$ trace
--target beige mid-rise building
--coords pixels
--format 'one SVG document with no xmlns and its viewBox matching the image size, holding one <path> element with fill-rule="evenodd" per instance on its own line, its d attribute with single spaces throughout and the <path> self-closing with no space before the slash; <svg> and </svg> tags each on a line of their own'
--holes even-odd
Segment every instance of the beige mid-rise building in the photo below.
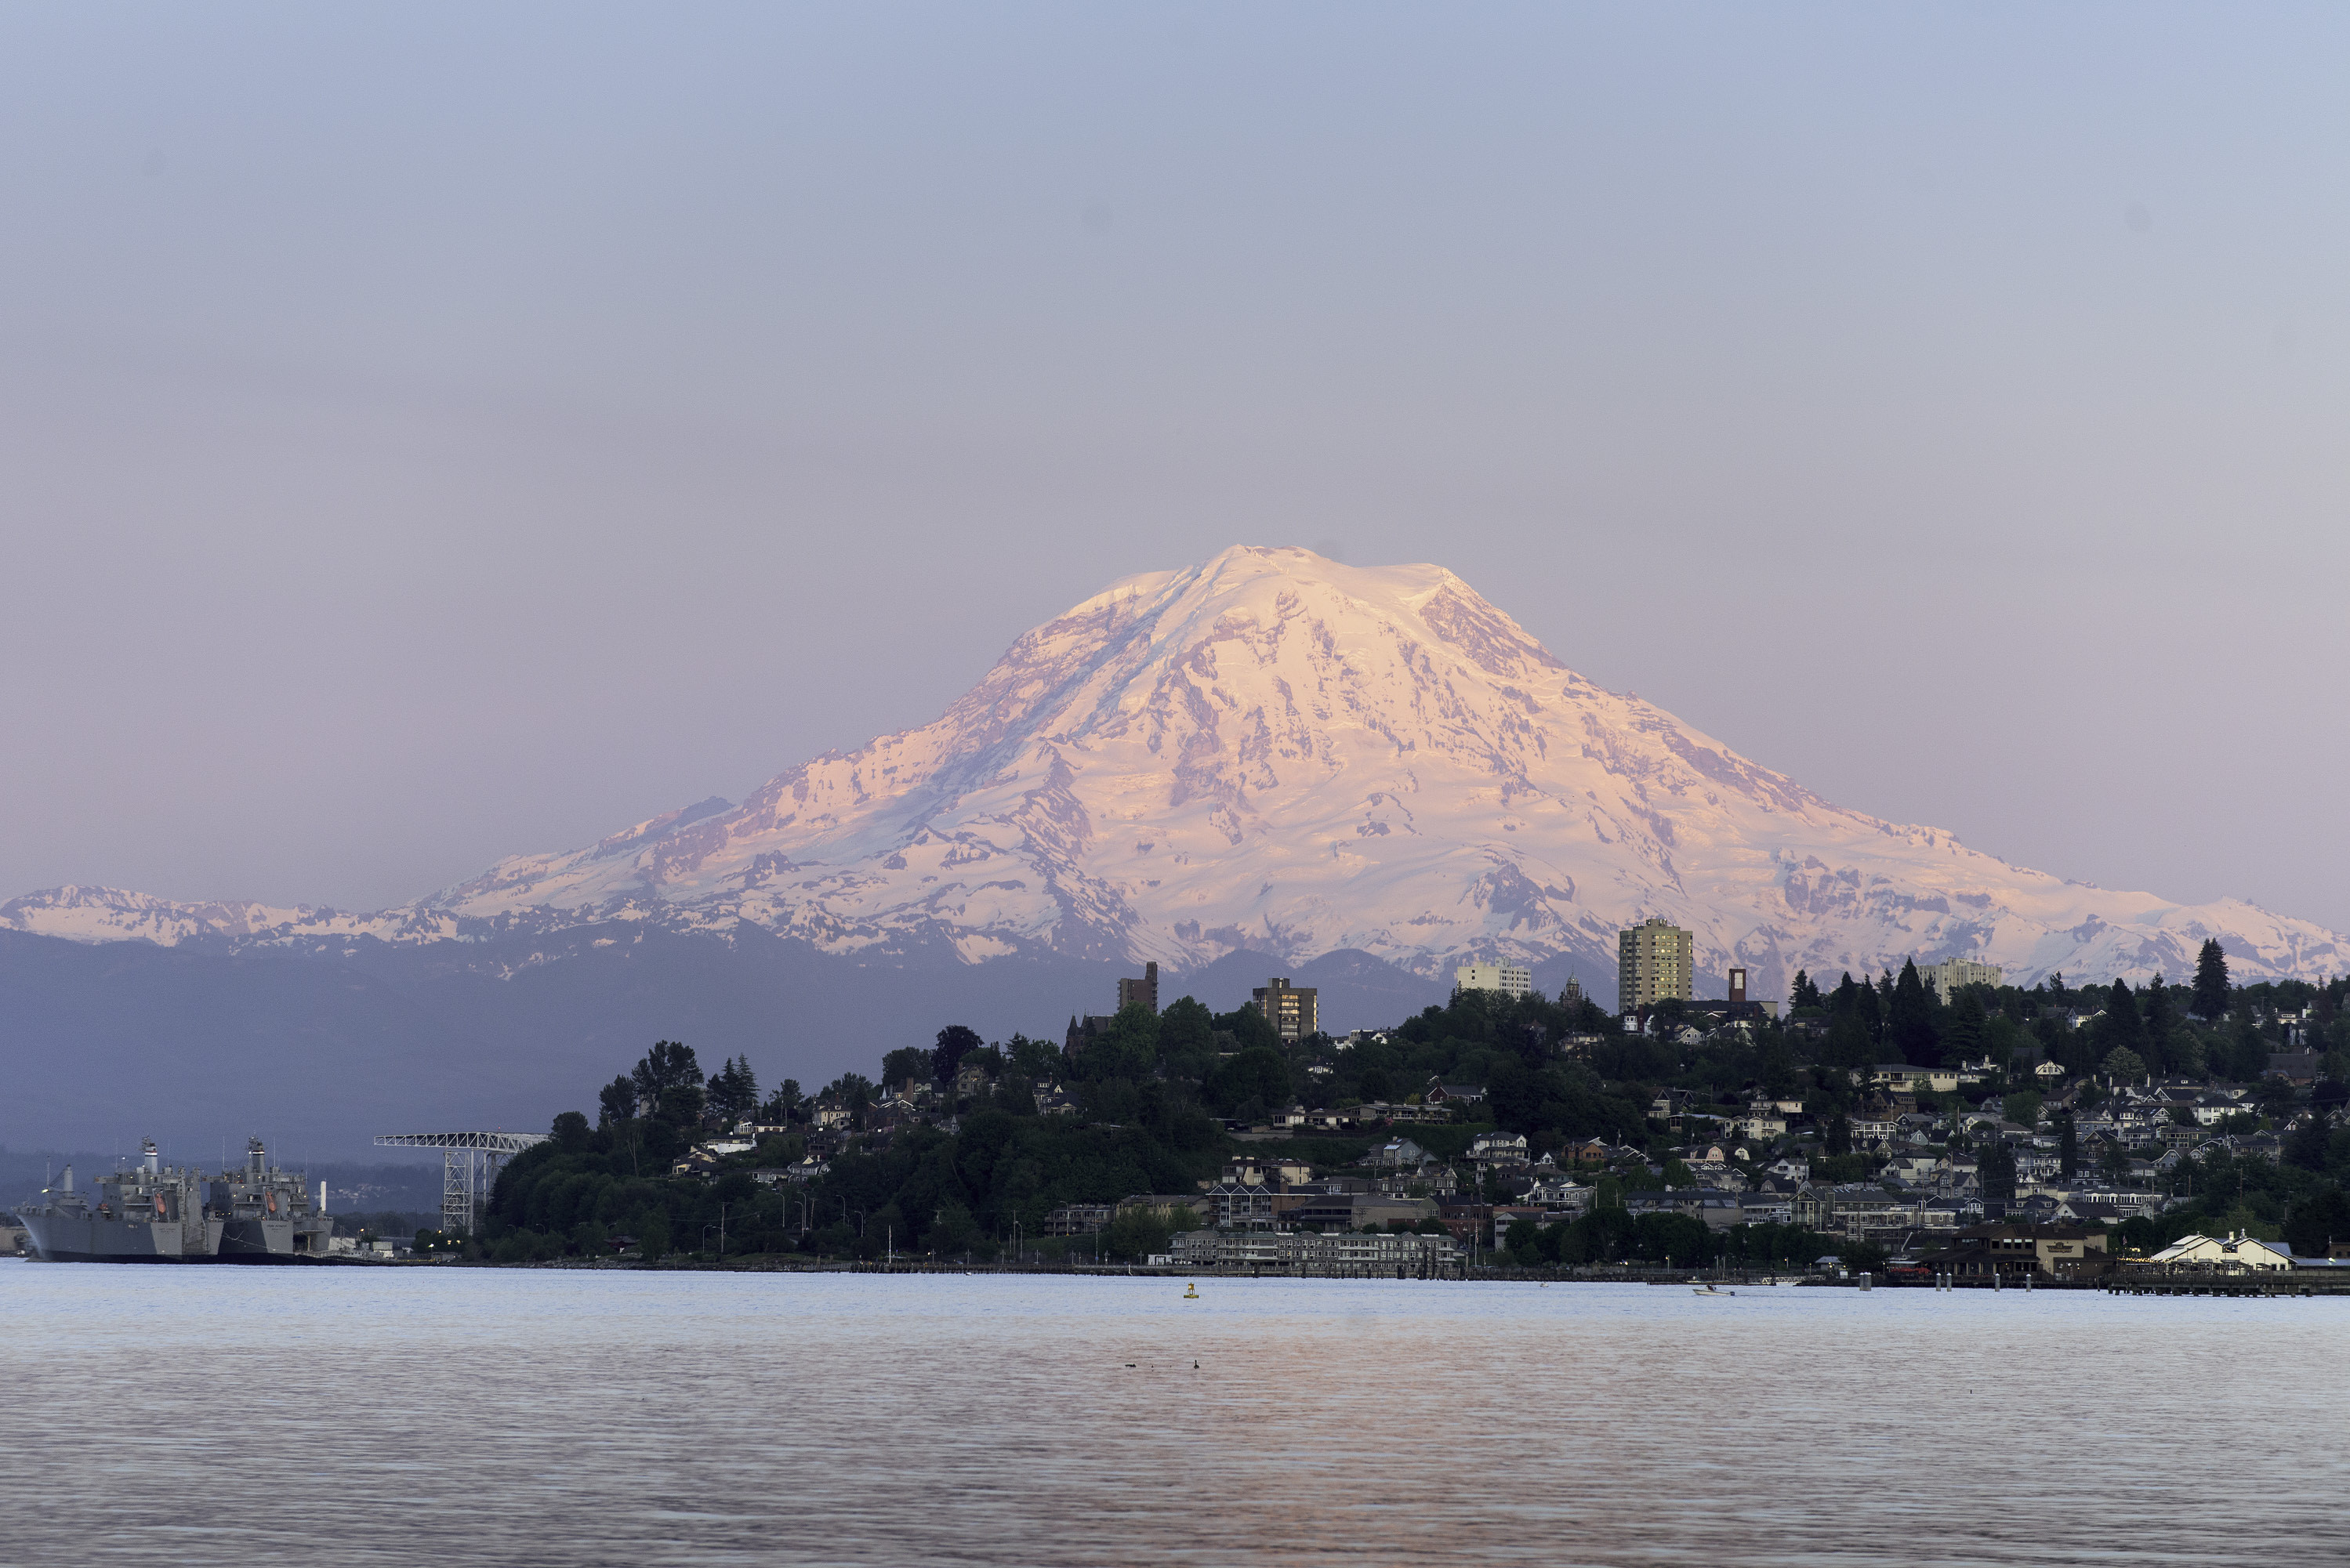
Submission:
<svg viewBox="0 0 2350 1568">
<path fill-rule="evenodd" d="M 1532 988 L 1532 973 L 1525 968 L 1506 964 L 1471 963 L 1456 967 L 1456 990 L 1500 992 L 1514 997 L 1525 996 Z"/>
<path fill-rule="evenodd" d="M 1980 984 L 1996 988 L 2003 982 L 2003 970 L 1999 966 L 1960 959 L 1953 959 L 1936 964 L 1917 966 L 1921 982 L 1946 1003 L 1959 988 Z"/>
<path fill-rule="evenodd" d="M 1634 928 L 1619 932 L 1619 1013 L 1628 1013 L 1668 998 L 1693 1000 L 1694 934 L 1654 917 Z"/>
</svg>

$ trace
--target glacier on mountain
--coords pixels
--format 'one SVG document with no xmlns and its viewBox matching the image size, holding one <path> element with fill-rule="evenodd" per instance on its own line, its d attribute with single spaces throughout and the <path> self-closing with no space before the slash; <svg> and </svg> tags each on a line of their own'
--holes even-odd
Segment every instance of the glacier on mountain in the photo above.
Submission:
<svg viewBox="0 0 2350 1568">
<path fill-rule="evenodd" d="M 1566 956 L 1594 974 L 1611 972 L 1617 929 L 1654 914 L 1694 930 L 1702 973 L 1747 965 L 1758 995 L 1782 995 L 1798 968 L 1830 977 L 1960 955 L 2002 965 L 2012 979 L 2186 976 L 2204 939 L 2220 939 L 2240 978 L 2323 975 L 2345 968 L 2350 937 L 2230 898 L 2195 906 L 2065 881 L 1966 847 L 1949 834 L 1841 809 L 1636 697 L 1606 691 L 1576 674 L 1451 573 L 1432 566 L 1356 568 L 1294 548 L 1234 547 L 1195 567 L 1126 578 L 1024 636 L 937 722 L 803 763 L 734 805 L 716 799 L 651 819 L 576 852 L 516 857 L 415 904 L 373 913 L 161 900 L 110 888 L 65 888 L 0 903 L 0 926 L 76 940 L 307 946 L 451 941 L 629 919 L 723 934 L 744 924 L 873 958 L 944 942 L 972 964 L 1037 951 L 1196 969 L 1243 948 L 1295 961 L 1349 949 L 1432 976 L 1468 955 L 1532 963 Z"/>
</svg>

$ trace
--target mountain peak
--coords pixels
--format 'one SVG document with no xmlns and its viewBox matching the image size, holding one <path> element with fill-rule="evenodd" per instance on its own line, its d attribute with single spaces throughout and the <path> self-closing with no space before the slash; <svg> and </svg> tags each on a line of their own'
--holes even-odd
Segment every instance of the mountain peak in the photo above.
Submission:
<svg viewBox="0 0 2350 1568">
<path fill-rule="evenodd" d="M 0 920 L 96 940 L 205 926 L 255 940 L 370 933 L 419 941 L 465 931 L 628 918 L 716 931 L 754 924 L 845 954 L 948 943 L 972 963 L 1030 950 L 1198 968 L 1244 948 L 1295 961 L 1356 949 L 1430 976 L 1468 956 L 1567 963 L 1604 984 L 1619 928 L 1657 914 L 1695 930 L 1702 971 L 1746 965 L 1761 995 L 1777 994 L 1795 971 L 1877 972 L 1910 958 L 1978 957 L 2022 980 L 2048 972 L 2184 976 L 2205 937 L 2220 936 L 2243 974 L 2311 973 L 2341 967 L 2350 939 L 2231 900 L 2198 908 L 2067 883 L 1968 849 L 1942 829 L 1896 825 L 1835 806 L 1640 699 L 1594 686 L 1451 572 L 1433 565 L 1355 567 L 1294 546 L 1235 545 L 1192 567 L 1127 576 L 1022 636 L 939 720 L 782 773 L 735 807 L 720 799 L 654 818 L 571 854 L 517 857 L 411 908 L 367 918 L 218 906 L 206 917 L 25 900 L 0 907 Z"/>
</svg>

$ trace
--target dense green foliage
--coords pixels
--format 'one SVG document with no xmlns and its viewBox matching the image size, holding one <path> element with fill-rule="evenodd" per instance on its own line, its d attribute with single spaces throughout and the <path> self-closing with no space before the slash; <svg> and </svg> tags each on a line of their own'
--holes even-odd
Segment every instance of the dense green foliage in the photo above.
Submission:
<svg viewBox="0 0 2350 1568">
<path fill-rule="evenodd" d="M 960 1024 L 882 1056 L 877 1082 L 848 1072 L 812 1095 L 790 1079 L 763 1098 L 746 1059 L 734 1057 L 705 1078 L 691 1047 L 664 1040 L 598 1092 L 596 1114 L 557 1116 L 551 1139 L 508 1164 L 487 1207 L 481 1242 L 496 1257 L 727 1251 L 983 1258 L 1035 1245 L 1053 1210 L 1149 1193 L 1191 1194 L 1238 1149 L 1224 1124 L 1261 1124 L 1285 1106 L 1362 1118 L 1361 1132 L 1310 1131 L 1245 1149 L 1338 1170 L 1388 1136 L 1408 1136 L 1442 1161 L 1464 1161 L 1471 1139 L 1492 1128 L 1525 1135 L 1531 1154 L 1571 1158 L 1597 1139 L 1640 1185 L 1696 1179 L 1666 1151 L 1706 1125 L 1684 1115 L 1734 1117 L 1754 1096 L 1801 1100 L 1819 1127 L 1802 1152 L 1818 1181 L 1863 1181 L 1886 1158 L 1855 1148 L 1850 1119 L 1868 1093 L 1855 1071 L 1885 1062 L 1988 1064 L 1968 1100 L 1996 1094 L 2008 1117 L 2032 1126 L 2043 1101 L 2032 1064 L 2055 1061 L 2085 1108 L 2115 1082 L 2180 1073 L 2252 1081 L 2283 1042 L 2282 1013 L 2326 1056 L 2314 1122 L 2296 1132 L 2282 1163 L 2192 1161 L 2173 1175 L 2200 1223 L 2333 1234 L 2350 1151 L 2338 1112 L 2350 1070 L 2345 983 L 2226 986 L 2221 959 L 2219 988 L 2106 985 L 1965 988 L 1945 1004 L 1909 965 L 1875 979 L 1843 974 L 1832 989 L 1798 975 L 1790 1020 L 1711 1030 L 1703 1008 L 1668 1001 L 1629 1030 L 1586 1001 L 1466 992 L 1379 1034 L 1284 1043 L 1253 1008 L 1219 1015 L 1187 996 L 1156 1014 L 1139 1005 L 1087 1026 L 1071 1050 L 1022 1034 L 992 1045 Z M 1552 1263 L 1779 1258 L 1768 1226 L 1699 1237 L 1665 1215 L 1631 1220 L 1604 1206 L 1584 1220 L 1501 1239 L 1504 1256 Z M 1480 1085 L 1485 1098 L 1451 1106 L 1452 1119 L 1379 1127 L 1364 1106 L 1416 1105 L 1440 1085 Z M 1110 1258 L 1163 1248 L 1167 1220 L 1136 1210 L 1083 1245 Z M 2068 1114 L 2053 1126 L 2064 1165 L 2122 1175 L 2128 1151 L 2101 1141 L 2084 1147 Z M 723 1127 L 755 1121 L 768 1129 L 754 1150 L 677 1171 L 691 1148 Z M 2293 1088 L 2270 1078 L 2231 1127 L 2297 1109 Z M 1982 1172 L 1991 1191 L 2014 1191 L 2012 1159 L 1994 1142 Z M 825 1169 L 783 1170 L 846 1139 Z M 1462 1191 L 1476 1195 L 1476 1175 L 1461 1165 Z"/>
</svg>

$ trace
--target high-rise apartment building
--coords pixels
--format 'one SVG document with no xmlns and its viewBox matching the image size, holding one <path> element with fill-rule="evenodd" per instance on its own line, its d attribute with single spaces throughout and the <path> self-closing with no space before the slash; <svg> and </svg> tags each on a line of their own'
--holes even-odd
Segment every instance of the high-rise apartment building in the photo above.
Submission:
<svg viewBox="0 0 2350 1568">
<path fill-rule="evenodd" d="M 1319 1032 L 1317 992 L 1315 988 L 1293 988 L 1286 978 L 1274 978 L 1265 986 L 1253 990 L 1253 1003 L 1272 1024 L 1280 1039 L 1290 1042 L 1302 1040 Z"/>
<path fill-rule="evenodd" d="M 1977 984 L 1997 987 L 2003 982 L 2003 971 L 2002 967 L 1962 959 L 1955 959 L 1931 965 L 1919 965 L 1918 972 L 1922 982 L 1946 1003 L 1957 989 Z"/>
<path fill-rule="evenodd" d="M 1158 989 L 1158 964 L 1154 961 L 1146 962 L 1144 976 L 1140 978 L 1120 978 L 1118 982 L 1118 1005 L 1119 1010 L 1138 1003 L 1146 1007 L 1155 1013 L 1159 1012 Z"/>
<path fill-rule="evenodd" d="M 1470 963 L 1456 968 L 1456 990 L 1501 992 L 1513 997 L 1523 997 L 1531 990 L 1532 977 L 1528 969 L 1507 964 Z"/>
<path fill-rule="evenodd" d="M 1661 1000 L 1678 998 L 1685 1001 L 1693 999 L 1694 941 L 1692 932 L 1673 926 L 1659 918 L 1651 918 L 1634 928 L 1619 932 L 1619 1012 L 1628 1014 Z"/>
</svg>

